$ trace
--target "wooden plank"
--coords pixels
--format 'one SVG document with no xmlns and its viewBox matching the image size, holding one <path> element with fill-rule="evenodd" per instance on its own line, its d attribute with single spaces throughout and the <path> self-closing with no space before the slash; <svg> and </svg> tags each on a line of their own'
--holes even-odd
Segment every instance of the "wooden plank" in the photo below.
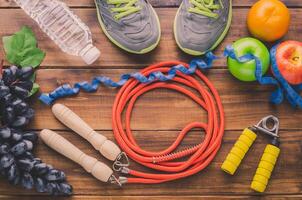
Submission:
<svg viewBox="0 0 302 200">
<path fill-rule="evenodd" d="M 91 195 L 114 196 L 171 196 L 220 195 L 257 195 L 248 188 L 266 144 L 270 141 L 264 136 L 259 136 L 247 154 L 234 176 L 229 176 L 221 171 L 220 167 L 227 154 L 240 134 L 240 131 L 227 131 L 224 136 L 223 141 L 223 145 L 212 163 L 203 171 L 193 176 L 180 180 L 168 183 L 152 185 L 132 184 L 126 185 L 121 189 L 115 186 L 99 182 L 93 178 L 77 165 L 58 154 L 40 142 L 35 151 L 37 156 L 45 162 L 65 171 L 69 182 L 73 185 L 75 195 Z M 300 157 L 302 149 L 301 143 L 302 135 L 302 131 L 281 131 L 281 153 L 265 194 L 270 194 L 274 195 L 301 194 L 302 174 L 302 165 Z M 134 134 L 139 145 L 146 150 L 157 151 L 165 148 L 173 141 L 178 133 L 177 131 L 135 131 Z M 102 161 L 105 161 L 93 147 L 74 133 L 70 132 L 62 132 L 57 132 L 69 140 L 86 153 L 97 158 Z M 35 194 L 33 191 L 11 186 L 2 179 L 0 182 L 0 195 L 7 195 L 14 194 L 23 195 L 30 195 Z M 182 149 L 193 145 L 202 140 L 203 134 L 197 131 L 193 131 L 186 137 L 182 143 Z M 111 131 L 103 131 L 104 135 L 113 140 L 113 135 Z M 130 168 L 137 169 L 143 168 L 132 162 Z"/>
<path fill-rule="evenodd" d="M 155 7 L 174 7 L 179 6 L 182 1 L 183 0 L 167 0 L 163 1 L 159 0 L 149 0 L 150 3 Z M 71 7 L 95 7 L 94 1 L 92 0 L 81 0 L 77 1 L 73 0 L 66 0 L 63 2 L 65 2 Z M 233 0 L 233 6 L 250 6 L 254 4 L 257 0 L 247 0 L 243 1 L 239 0 Z M 16 5 L 14 2 L 14 0 L 4 0 L 0 2 L 0 8 L 2 7 L 7 8 L 12 7 L 16 7 Z M 287 6 L 294 7 L 302 6 L 302 5 L 301 1 L 297 0 L 283 0 L 283 1 Z"/>
<path fill-rule="evenodd" d="M 57 197 L 55 198 L 59 200 L 62 199 L 73 199 L 77 200 L 81 199 L 90 200 L 147 200 L 160 200 L 164 199 L 175 200 L 202 200 L 215 199 L 213 200 L 221 199 L 225 200 L 234 199 L 246 199 L 250 200 L 259 199 L 259 196 L 233 195 L 235 196 L 222 196 L 214 195 L 208 196 L 210 195 L 190 196 L 114 196 L 116 197 L 108 196 L 92 196 L 78 195 L 74 195 L 74 196 L 67 198 L 69 197 Z M 261 199 L 274 199 L 278 200 L 293 199 L 301 199 L 302 195 L 268 195 L 264 196 L 261 196 Z M 38 196 L 22 196 L 22 200 L 38 200 L 42 198 L 45 199 L 53 199 L 52 197 Z M 19 198 L 19 196 L 15 196 L 1 195 L 0 199 L 10 200 Z"/>
<path fill-rule="evenodd" d="M 281 129 L 301 129 L 301 117 L 302 110 L 291 108 L 288 103 L 276 106 L 269 103 L 269 96 L 273 88 L 265 86 L 261 86 L 256 83 L 245 83 L 237 81 L 231 76 L 227 70 L 211 70 L 206 74 L 213 83 L 220 93 L 225 110 L 226 116 L 226 130 L 233 130 L 235 129 L 240 130 L 257 122 L 263 117 L 270 114 L 274 114 L 280 118 L 281 125 Z M 196 104 L 187 97 L 174 91 L 163 89 L 159 89 L 150 92 L 142 96 L 136 103 L 132 117 L 132 128 L 136 130 L 180 130 L 187 124 L 194 121 L 206 121 L 206 113 Z M 95 129 L 104 130 L 111 130 L 111 111 L 115 96 L 118 90 L 116 89 L 102 87 L 97 93 L 82 93 L 78 96 L 57 101 L 65 104 L 71 108 L 77 113 Z M 92 77 L 99 75 L 103 75 L 111 77 L 116 81 L 122 73 L 129 73 L 135 70 L 111 70 L 107 69 L 101 70 L 60 70 L 38 70 L 37 80 L 41 87 L 41 92 L 50 92 L 59 85 L 65 83 L 74 83 L 77 81 L 90 81 Z M 36 111 L 36 116 L 30 128 L 37 129 L 47 128 L 56 129 L 66 129 L 53 116 L 49 107 L 44 105 L 38 101 L 34 101 L 33 106 Z"/>
<path fill-rule="evenodd" d="M 161 20 L 162 34 L 162 38 L 159 46 L 152 52 L 146 55 L 132 55 L 123 51 L 111 43 L 102 32 L 96 18 L 96 14 L 94 9 L 78 9 L 74 10 L 79 16 L 90 28 L 93 34 L 93 38 L 97 47 L 102 51 L 101 58 L 89 68 L 121 68 L 126 66 L 137 67 L 142 67 L 155 62 L 170 60 L 181 60 L 188 61 L 193 58 L 181 52 L 178 48 L 174 40 L 173 33 L 173 22 L 176 11 L 176 8 L 158 8 L 157 11 Z M 37 36 L 39 42 L 39 46 L 48 54 L 41 66 L 46 67 L 74 68 L 87 67 L 80 58 L 68 55 L 62 52 L 34 23 L 22 10 L 9 9 L 7 10 L 1 10 L 1 14 L 8 19 L 15 19 L 13 20 L 0 20 L 0 37 L 11 34 L 19 30 L 21 26 L 26 25 L 32 27 Z M 216 53 L 221 55 L 224 47 L 241 37 L 248 36 L 245 17 L 247 14 L 247 9 L 235 9 L 233 13 L 233 22 L 229 33 L 227 37 L 217 50 Z M 295 16 L 295 20 L 292 20 L 290 30 L 285 39 L 289 39 L 302 40 L 301 29 L 302 13 L 302 9 L 291 9 L 292 16 Z M 224 58 L 216 62 L 216 66 L 225 66 Z M 3 57 L 3 51 L 0 52 L 0 57 Z"/>
<path fill-rule="evenodd" d="M 219 91 L 225 106 L 226 116 L 226 131 L 222 148 L 212 164 L 204 171 L 193 177 L 171 183 L 155 185 L 129 185 L 122 189 L 98 182 L 73 163 L 60 156 L 40 142 L 35 151 L 43 160 L 67 172 L 68 180 L 75 186 L 75 196 L 67 199 L 126 199 L 130 200 L 139 199 L 244 199 L 301 199 L 302 176 L 301 172 L 302 164 L 300 159 L 302 150 L 301 141 L 302 137 L 301 116 L 301 110 L 294 110 L 286 103 L 278 107 L 270 105 L 268 101 L 269 92 L 273 88 L 238 82 L 233 79 L 227 71 L 220 68 L 225 65 L 225 61 L 218 61 L 214 66 L 220 69 L 209 71 L 209 76 Z M 73 83 L 78 80 L 88 80 L 97 74 L 107 75 L 116 79 L 123 73 L 133 71 L 128 67 L 139 68 L 155 62 L 172 59 L 177 59 L 189 61 L 192 57 L 186 55 L 179 51 L 173 39 L 172 22 L 177 8 L 156 8 L 161 19 L 163 34 L 160 46 L 152 53 L 145 56 L 136 56 L 125 53 L 111 44 L 99 29 L 99 26 L 95 19 L 95 12 L 92 0 L 66 1 L 81 18 L 91 27 L 97 46 L 102 50 L 102 59 L 92 66 L 88 67 L 79 59 L 62 53 L 20 9 L 2 9 L 15 7 L 11 0 L 4 0 L 0 2 L 1 13 L 7 20 L 0 20 L 0 36 L 11 34 L 25 24 L 32 26 L 37 34 L 41 48 L 48 52 L 42 68 L 100 68 L 99 70 L 38 70 L 38 78 L 42 91 L 50 91 L 60 83 L 69 82 Z M 134 131 L 135 136 L 142 147 L 151 150 L 159 150 L 171 143 L 181 128 L 191 121 L 205 121 L 205 113 L 198 108 L 194 103 L 185 96 L 163 89 L 145 95 L 138 102 L 133 114 L 132 128 L 139 131 Z M 241 129 L 256 122 L 262 117 L 269 114 L 277 115 L 281 121 L 281 155 L 267 191 L 264 195 L 259 195 L 249 190 L 249 185 L 263 150 L 268 140 L 261 137 L 252 148 L 234 177 L 227 176 L 220 171 L 219 167 L 239 134 Z M 113 140 L 113 135 L 111 131 L 111 108 L 117 91 L 103 88 L 98 93 L 90 94 L 82 94 L 78 97 L 59 101 L 69 106 L 77 112 L 90 124 Z M 245 23 L 246 7 L 250 5 L 257 0 L 234 0 L 234 7 L 245 7 L 239 9 L 235 9 L 232 27 L 228 36 L 217 52 L 222 53 L 222 47 L 240 37 L 247 35 Z M 37 113 L 30 129 L 52 128 L 66 130 L 66 128 L 56 121 L 52 115 L 49 108 L 35 100 L 33 104 Z M 40 199 L 46 197 L 31 191 L 25 190 L 20 187 L 16 188 L 6 183 L 2 178 L 0 182 L 0 199 Z M 87 153 L 103 160 L 99 154 L 86 142 L 72 132 L 60 131 L 58 132 L 70 140 Z M 301 40 L 301 9 L 291 9 L 294 18 L 290 31 L 286 38 Z M 183 148 L 189 145 L 193 145 L 202 138 L 201 132 L 193 131 L 183 142 Z M 164 7 L 177 6 L 181 0 L 150 0 L 155 7 Z M 286 4 L 291 7 L 302 7 L 302 2 L 298 0 L 287 0 Z M 122 69 L 111 70 L 103 68 L 126 68 Z M 132 166 L 137 169 L 142 168 L 134 164 Z M 0 57 L 4 57 L 1 50 Z"/>
</svg>

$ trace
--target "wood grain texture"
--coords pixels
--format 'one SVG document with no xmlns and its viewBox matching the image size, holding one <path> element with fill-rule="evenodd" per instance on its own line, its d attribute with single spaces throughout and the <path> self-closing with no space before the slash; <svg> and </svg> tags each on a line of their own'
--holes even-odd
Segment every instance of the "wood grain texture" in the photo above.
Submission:
<svg viewBox="0 0 302 200">
<path fill-rule="evenodd" d="M 223 143 L 221 148 L 214 160 L 205 170 L 191 177 L 167 183 L 151 185 L 133 184 L 126 185 L 121 189 L 113 185 L 103 183 L 95 179 L 76 164 L 54 151 L 41 142 L 37 145 L 36 154 L 44 161 L 60 169 L 65 171 L 68 181 L 73 185 L 75 195 L 82 195 L 122 196 L 155 196 L 164 195 L 168 196 L 189 195 L 256 195 L 249 188 L 252 179 L 265 146 L 270 141 L 265 136 L 259 136 L 247 154 L 234 176 L 230 176 L 221 171 L 220 167 L 227 154 L 235 141 L 241 133 L 241 131 L 226 131 L 223 139 Z M 300 158 L 302 147 L 302 131 L 281 131 L 281 153 L 265 194 L 300 194 L 302 182 L 302 162 Z M 149 150 L 162 150 L 167 147 L 176 137 L 179 131 L 135 131 L 134 134 L 139 145 L 143 148 Z M 76 134 L 72 132 L 59 131 L 58 133 L 73 143 L 85 153 L 109 164 L 111 163 L 104 159 L 91 145 Z M 6 181 L 0 180 L 0 194 L 5 195 L 13 194 L 26 195 L 34 194 L 32 190 L 27 190 L 10 186 Z M 197 131 L 192 131 L 183 141 L 180 149 L 182 149 L 195 144 L 203 138 L 203 132 Z M 111 131 L 103 131 L 102 133 L 108 138 L 113 139 L 113 135 Z M 138 169 L 145 169 L 132 162 L 131 168 Z"/>
<path fill-rule="evenodd" d="M 239 195 L 229 196 L 208 195 L 192 196 L 148 196 L 150 197 L 144 196 L 113 196 L 115 197 L 109 196 L 97 196 L 95 195 L 91 196 L 79 195 L 75 195 L 69 198 L 65 197 L 56 197 L 55 196 L 56 200 L 66 200 L 64 199 L 73 200 L 161 200 L 165 199 L 174 200 L 206 200 L 210 199 L 217 200 L 227 200 L 234 199 L 238 200 L 243 199 L 252 200 L 261 199 L 266 200 L 270 199 L 277 200 L 298 199 L 302 199 L 302 195 L 278 195 L 256 196 Z M 22 196 L 22 200 L 39 200 L 42 198 L 46 200 L 50 200 L 54 198 L 50 197 L 42 196 L 34 196 L 30 195 L 28 196 Z M 19 196 L 5 195 L 1 195 L 0 199 L 11 200 L 18 198 L 20 198 Z"/>
<path fill-rule="evenodd" d="M 173 200 L 220 199 L 302 199 L 302 134 L 301 117 L 302 111 L 291 108 L 287 102 L 277 106 L 271 105 L 268 101 L 269 95 L 273 88 L 259 85 L 255 83 L 245 83 L 235 80 L 227 71 L 224 59 L 215 62 L 213 69 L 206 73 L 220 93 L 226 113 L 226 130 L 222 146 L 215 159 L 205 170 L 191 177 L 173 182 L 155 185 L 126 185 L 121 189 L 112 185 L 101 183 L 85 172 L 82 168 L 55 152 L 40 141 L 34 153 L 45 162 L 65 171 L 68 179 L 73 186 L 75 195 L 69 198 L 65 197 L 55 197 L 55 199 L 78 199 L 93 200 L 99 199 L 112 200 L 143 200 L 147 199 L 156 200 L 166 199 Z M 64 0 L 72 9 L 90 28 L 93 34 L 93 39 L 102 52 L 101 58 L 91 66 L 87 66 L 78 58 L 63 53 L 36 25 L 22 10 L 16 7 L 12 0 L 0 0 L 0 10 L 2 18 L 0 22 L 0 37 L 11 34 L 18 30 L 24 25 L 32 27 L 37 36 L 40 47 L 48 54 L 37 74 L 37 80 L 41 87 L 41 92 L 49 92 L 63 83 L 74 83 L 80 80 L 88 80 L 97 75 L 105 75 L 117 80 L 121 74 L 135 71 L 155 62 L 170 60 L 179 60 L 188 61 L 193 58 L 184 54 L 176 46 L 173 35 L 173 22 L 177 7 L 182 0 L 150 0 L 160 17 L 162 32 L 162 38 L 159 46 L 151 53 L 142 56 L 132 55 L 124 52 L 116 47 L 104 36 L 96 19 L 96 14 L 93 0 Z M 188 123 L 194 121 L 205 121 L 206 113 L 187 97 L 181 94 L 165 89 L 159 89 L 143 95 L 138 101 L 135 107 L 132 118 L 131 125 L 135 137 L 142 148 L 150 150 L 161 150 L 173 142 L 180 130 Z M 263 136 L 258 138 L 234 176 L 227 175 L 220 170 L 220 166 L 243 128 L 247 127 L 257 122 L 264 116 L 273 114 L 279 117 L 281 125 L 281 154 L 277 163 L 266 192 L 262 194 L 253 193 L 249 187 L 261 155 L 269 139 Z M 114 140 L 111 126 L 111 112 L 113 101 L 118 90 L 101 87 L 97 93 L 81 93 L 78 97 L 58 100 L 71 108 L 93 127 L 110 139 Z M 31 102 L 36 112 L 35 118 L 28 128 L 39 130 L 45 128 L 55 129 L 64 137 L 71 141 L 85 153 L 109 164 L 89 143 L 57 121 L 51 113 L 50 107 L 44 105 L 36 99 Z M 215 52 L 220 55 L 224 47 L 237 39 L 248 35 L 245 22 L 248 9 L 257 0 L 233 0 L 233 19 L 230 31 L 225 39 Z M 54 199 L 23 188 L 9 185 L 5 180 L 0 178 L 0 199 Z M 290 7 L 292 19 L 290 30 L 284 39 L 302 40 L 302 0 L 284 0 L 285 4 Z M 203 139 L 204 133 L 198 130 L 193 130 L 184 140 L 179 149 L 183 149 Z M 131 167 L 138 169 L 144 169 L 133 162 Z M 4 55 L 1 44 L 0 59 Z"/>
<path fill-rule="evenodd" d="M 172 7 L 179 6 L 182 1 L 183 0 L 149 0 L 150 3 L 155 7 Z M 95 7 L 94 1 L 92 0 L 63 0 L 71 7 Z M 233 6 L 250 6 L 254 4 L 257 0 L 243 0 L 245 1 L 239 0 L 233 0 Z M 2 7 L 6 8 L 11 7 L 16 7 L 16 5 L 14 2 L 14 0 L 1 0 L 0 4 L 0 8 Z M 283 0 L 284 3 L 288 6 L 296 6 L 294 7 L 302 6 L 302 2 L 299 0 Z"/>
<path fill-rule="evenodd" d="M 1 10 L 1 14 L 8 19 L 15 19 L 13 20 L 0 20 L 0 37 L 11 34 L 19 30 L 21 26 L 26 25 L 32 27 L 38 38 L 40 48 L 48 53 L 42 64 L 42 68 L 52 68 L 56 67 L 63 68 L 122 68 L 126 67 L 141 68 L 151 63 L 169 60 L 178 60 L 189 61 L 193 58 L 185 54 L 178 48 L 175 42 L 173 34 L 173 22 L 176 11 L 176 8 L 158 8 L 156 10 L 160 18 L 162 30 L 162 38 L 158 47 L 150 53 L 146 55 L 132 55 L 123 51 L 111 43 L 102 32 L 96 18 L 96 13 L 94 9 L 77 9 L 73 11 L 89 26 L 93 34 L 93 39 L 95 44 L 102 52 L 100 59 L 92 65 L 88 66 L 78 57 L 68 55 L 62 52 L 35 24 L 22 10 L 9 9 L 7 10 Z M 227 44 L 229 44 L 241 37 L 248 36 L 248 32 L 246 26 L 246 21 L 247 9 L 235 9 L 233 12 L 233 19 L 230 31 L 225 39 L 215 52 L 220 55 Z M 302 34 L 301 36 L 302 28 L 301 24 L 302 18 L 302 9 L 291 9 L 292 16 L 295 16 L 295 20 L 292 20 L 289 32 L 284 39 L 292 38 L 290 39 L 302 40 Z M 216 62 L 216 66 L 225 66 L 225 62 L 223 58 Z M 3 57 L 3 52 L 1 52 L 0 57 Z"/>
<path fill-rule="evenodd" d="M 227 70 L 210 70 L 207 75 L 219 92 L 225 109 L 227 130 L 240 130 L 257 122 L 266 115 L 273 114 L 279 117 L 281 125 L 280 129 L 302 129 L 301 124 L 301 118 L 302 110 L 298 110 L 291 108 L 287 102 L 277 106 L 272 105 L 269 101 L 270 92 L 273 91 L 273 87 L 262 86 L 256 83 L 246 83 L 240 82 L 233 78 Z M 181 130 L 187 123 L 195 121 L 205 121 L 207 114 L 196 104 L 189 98 L 174 91 L 163 89 L 159 89 L 150 92 L 142 96 L 136 103 L 132 117 L 131 125 L 132 129 L 139 130 Z M 102 130 L 111 130 L 111 109 L 118 89 L 101 87 L 96 93 L 80 93 L 77 97 L 63 99 L 58 101 L 69 107 L 95 129 Z M 117 69 L 89 70 L 49 70 L 38 70 L 37 80 L 41 87 L 41 92 L 50 92 L 59 85 L 66 83 L 74 83 L 79 80 L 84 81 L 90 81 L 92 77 L 99 75 L 111 76 L 114 80 L 118 80 L 120 74 L 133 72 L 134 70 Z M 45 128 L 54 129 L 67 129 L 56 120 L 51 112 L 50 107 L 44 105 L 38 101 L 34 101 L 33 105 L 36 112 L 36 116 L 30 128 L 35 129 L 41 129 Z"/>
</svg>

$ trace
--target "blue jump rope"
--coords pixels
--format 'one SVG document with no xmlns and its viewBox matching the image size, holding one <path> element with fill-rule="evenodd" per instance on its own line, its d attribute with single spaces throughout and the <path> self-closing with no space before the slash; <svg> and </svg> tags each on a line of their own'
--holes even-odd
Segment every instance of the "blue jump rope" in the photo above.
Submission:
<svg viewBox="0 0 302 200">
<path fill-rule="evenodd" d="M 211 52 L 208 52 L 203 59 L 193 59 L 190 63 L 188 68 L 182 65 L 178 65 L 171 67 L 171 68 L 166 75 L 159 71 L 153 72 L 147 77 L 138 72 L 131 73 L 122 75 L 119 81 L 115 82 L 111 78 L 104 76 L 98 76 L 94 78 L 91 83 L 85 81 L 76 83 L 72 86 L 69 84 L 65 84 L 57 88 L 50 93 L 43 93 L 39 98 L 44 104 L 51 105 L 56 100 L 65 97 L 76 95 L 82 90 L 89 93 L 96 92 L 100 85 L 102 84 L 108 87 L 122 87 L 128 80 L 133 78 L 142 83 L 147 84 L 156 81 L 162 81 L 162 82 L 171 80 L 175 77 L 177 72 L 179 72 L 187 75 L 191 75 L 195 73 L 196 69 L 202 70 L 211 68 L 213 61 L 219 58 Z M 258 82 L 262 85 L 274 85 L 277 89 L 271 93 L 270 101 L 275 104 L 279 104 L 286 98 L 293 107 L 298 107 L 302 109 L 302 98 L 299 94 L 302 89 L 302 84 L 298 85 L 292 86 L 283 78 L 277 66 L 276 59 L 276 50 L 278 45 L 277 43 L 270 51 L 272 70 L 274 74 L 275 78 L 268 76 L 262 76 L 262 64 L 259 58 L 252 54 L 248 54 L 238 57 L 236 55 L 232 46 L 230 45 L 225 48 L 223 56 L 232 58 L 242 63 L 255 60 L 256 65 L 255 76 Z"/>
</svg>

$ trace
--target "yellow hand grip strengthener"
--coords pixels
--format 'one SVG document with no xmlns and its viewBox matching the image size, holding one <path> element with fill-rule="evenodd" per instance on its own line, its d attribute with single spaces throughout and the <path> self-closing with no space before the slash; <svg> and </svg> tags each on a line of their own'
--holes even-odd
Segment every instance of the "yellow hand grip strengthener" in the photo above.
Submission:
<svg viewBox="0 0 302 200">
<path fill-rule="evenodd" d="M 257 137 L 257 133 L 263 133 L 272 137 L 271 143 L 267 145 L 261 158 L 257 169 L 252 182 L 250 188 L 258 192 L 264 192 L 265 190 L 275 165 L 280 152 L 279 145 L 279 138 L 278 134 L 279 124 L 279 120 L 275 116 L 269 115 L 271 116 L 264 117 L 258 124 L 253 126 L 249 128 L 244 129 L 242 133 L 236 142 L 227 156 L 221 167 L 222 170 L 227 173 L 233 175 L 237 169 L 245 155 Z M 269 123 L 271 123 L 273 127 L 269 128 Z"/>
<path fill-rule="evenodd" d="M 236 142 L 227 156 L 221 167 L 222 170 L 229 174 L 233 175 L 237 169 L 245 155 L 253 143 L 257 136 L 255 132 L 248 128 L 245 128 L 240 136 L 237 140 Z"/>
</svg>

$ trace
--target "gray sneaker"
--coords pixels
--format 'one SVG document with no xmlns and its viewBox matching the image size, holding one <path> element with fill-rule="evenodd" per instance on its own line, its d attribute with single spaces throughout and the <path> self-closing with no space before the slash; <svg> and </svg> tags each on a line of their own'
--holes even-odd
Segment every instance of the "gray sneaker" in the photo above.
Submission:
<svg viewBox="0 0 302 200">
<path fill-rule="evenodd" d="M 232 13 L 232 0 L 183 0 L 177 12 L 174 23 L 174 31 L 175 39 L 179 47 L 185 52 L 192 55 L 201 55 L 217 47 L 222 40 L 225 36 L 229 28 L 231 23 Z"/>
<path fill-rule="evenodd" d="M 114 44 L 123 49 L 129 52 L 139 54 L 143 54 L 148 52 L 154 49 L 158 45 L 160 38 L 161 33 L 159 20 L 157 15 L 151 4 L 146 1 L 148 0 L 95 0 L 99 22 L 103 31 L 106 35 Z"/>
</svg>

